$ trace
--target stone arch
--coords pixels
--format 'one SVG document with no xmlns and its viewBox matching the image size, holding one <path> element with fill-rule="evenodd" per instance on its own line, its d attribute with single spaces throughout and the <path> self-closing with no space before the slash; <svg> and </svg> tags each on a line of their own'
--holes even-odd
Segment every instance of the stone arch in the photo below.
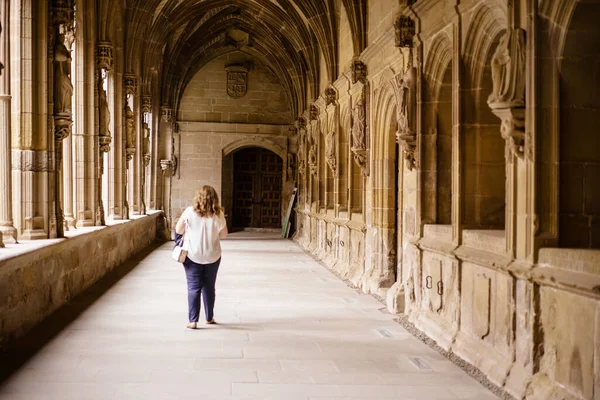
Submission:
<svg viewBox="0 0 600 400">
<path fill-rule="evenodd" d="M 374 227 L 372 251 L 375 256 L 373 260 L 373 267 L 370 271 L 367 280 L 369 286 L 368 290 L 374 292 L 383 288 L 390 288 L 396 281 L 398 246 L 398 236 L 401 231 L 401 224 L 398 220 L 399 171 L 400 158 L 396 140 L 397 118 L 396 100 L 392 81 L 394 78 L 392 70 L 386 70 L 381 78 L 380 82 L 386 81 L 386 84 L 377 88 L 374 95 L 374 102 L 373 151 L 371 176 L 373 177 L 372 222 Z"/>
<path fill-rule="evenodd" d="M 489 6 L 483 3 L 474 11 L 473 17 L 469 26 L 464 46 L 463 53 L 465 60 L 467 83 L 471 86 L 476 86 L 480 85 L 486 65 L 487 57 L 491 49 L 495 48 L 494 44 L 506 25 L 506 12 L 498 5 Z"/>
<path fill-rule="evenodd" d="M 287 158 L 287 154 L 286 150 L 280 145 L 264 137 L 256 136 L 257 137 L 248 138 L 232 142 L 224 146 L 222 150 L 222 156 L 225 157 L 234 152 L 243 148 L 252 147 L 261 147 L 271 151 L 281 157 L 284 162 Z"/>
<path fill-rule="evenodd" d="M 461 195 L 463 212 L 461 222 L 466 229 L 505 229 L 506 193 L 506 177 L 505 142 L 500 133 L 500 121 L 491 111 L 486 101 L 492 91 L 491 62 L 494 50 L 497 46 L 506 26 L 506 11 L 497 5 L 491 6 L 482 3 L 473 11 L 473 15 L 468 31 L 464 48 L 465 68 L 463 91 L 463 127 L 461 131 L 461 153 L 463 188 Z"/>
<path fill-rule="evenodd" d="M 596 67 L 600 64 L 600 29 L 597 24 L 600 13 L 600 3 L 578 2 L 575 7 L 569 8 L 570 15 L 563 18 L 569 23 L 565 27 L 562 42 L 565 46 L 560 50 L 558 83 L 559 103 L 559 127 L 558 142 L 560 150 L 558 155 L 559 167 L 559 202 L 558 241 L 560 247 L 577 248 L 593 248 L 600 249 L 600 174 L 600 136 L 597 129 L 600 124 L 600 98 L 597 93 L 600 82 Z"/>
<path fill-rule="evenodd" d="M 422 206 L 424 223 L 451 224 L 452 184 L 451 180 L 452 162 L 452 89 L 453 83 L 452 46 L 451 37 L 447 31 L 442 31 L 432 39 L 426 58 L 424 69 L 424 96 L 422 105 L 424 118 L 423 122 L 422 151 L 421 167 L 423 184 Z"/>
</svg>

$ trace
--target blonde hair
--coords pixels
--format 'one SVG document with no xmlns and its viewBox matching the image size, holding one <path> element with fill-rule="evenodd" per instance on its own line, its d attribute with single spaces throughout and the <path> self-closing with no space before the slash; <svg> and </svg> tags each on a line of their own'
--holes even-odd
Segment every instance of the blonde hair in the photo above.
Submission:
<svg viewBox="0 0 600 400">
<path fill-rule="evenodd" d="M 220 215 L 222 209 L 219 204 L 219 198 L 217 193 L 213 187 L 208 185 L 204 185 L 199 189 L 194 198 L 193 205 L 194 210 L 199 216 L 204 217 L 211 217 L 214 215 Z"/>
</svg>

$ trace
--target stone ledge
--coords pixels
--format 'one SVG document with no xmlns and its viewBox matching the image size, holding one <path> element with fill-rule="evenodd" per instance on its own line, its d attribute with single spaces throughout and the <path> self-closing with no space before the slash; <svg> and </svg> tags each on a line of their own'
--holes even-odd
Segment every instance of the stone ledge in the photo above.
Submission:
<svg viewBox="0 0 600 400">
<path fill-rule="evenodd" d="M 0 261 L 0 348 L 21 336 L 46 317 L 83 291 L 111 270 L 121 264 L 154 241 L 162 218 L 162 212 L 158 211 L 146 216 L 139 216 L 133 220 L 121 221 L 111 226 L 90 228 L 80 234 L 72 234 L 72 238 L 45 240 L 32 243 L 14 245 L 23 247 Z"/>
</svg>

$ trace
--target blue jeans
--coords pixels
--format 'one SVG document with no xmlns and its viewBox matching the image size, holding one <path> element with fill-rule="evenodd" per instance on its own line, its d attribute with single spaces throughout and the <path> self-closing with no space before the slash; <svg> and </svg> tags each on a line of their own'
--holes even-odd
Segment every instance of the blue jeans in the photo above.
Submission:
<svg viewBox="0 0 600 400">
<path fill-rule="evenodd" d="M 194 262 L 188 258 L 183 263 L 186 275 L 188 292 L 188 300 L 189 322 L 198 322 L 200 309 L 200 296 L 202 293 L 206 321 L 211 321 L 214 315 L 215 293 L 215 286 L 217 274 L 221 259 L 219 258 L 216 262 L 209 264 L 199 264 Z"/>
</svg>

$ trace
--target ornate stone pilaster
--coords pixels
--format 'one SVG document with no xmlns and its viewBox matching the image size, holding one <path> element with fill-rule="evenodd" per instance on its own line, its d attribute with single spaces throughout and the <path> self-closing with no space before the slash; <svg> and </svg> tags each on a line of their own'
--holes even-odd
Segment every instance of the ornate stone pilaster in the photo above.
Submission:
<svg viewBox="0 0 600 400">
<path fill-rule="evenodd" d="M 298 173 L 301 175 L 305 175 L 306 171 L 306 124 L 304 118 L 300 117 L 300 118 L 296 120 L 295 125 L 297 132 L 298 137 L 297 141 L 298 145 L 297 158 L 297 163 Z"/>
<path fill-rule="evenodd" d="M 525 58 L 526 52 L 525 31 L 519 28 L 510 29 L 502 36 L 493 56 L 491 64 L 493 89 L 488 99 L 488 104 L 492 111 L 501 121 L 501 135 L 507 142 L 508 149 L 520 159 L 525 155 L 532 158 L 531 149 L 532 145 L 525 135 Z"/>
<path fill-rule="evenodd" d="M 320 133 L 318 121 L 316 124 L 312 124 L 312 121 L 316 121 L 318 119 L 319 111 L 315 104 L 311 104 L 309 108 L 309 124 L 311 125 L 311 129 L 309 130 L 307 139 L 308 145 L 308 163 L 309 169 L 311 174 L 316 177 L 318 173 L 318 140 Z"/>
<path fill-rule="evenodd" d="M 113 49 L 111 43 L 107 41 L 98 41 L 96 48 L 96 65 L 98 69 L 103 69 L 108 71 L 112 70 L 113 64 Z"/>
<path fill-rule="evenodd" d="M 415 23 L 411 18 L 404 16 L 400 16 L 396 21 L 394 25 L 395 31 L 395 43 L 398 48 L 408 48 L 408 58 L 404 72 L 393 78 L 392 85 L 395 93 L 397 108 L 397 120 L 398 130 L 396 133 L 396 141 L 401 147 L 404 157 L 406 161 L 408 170 L 412 170 L 417 166 L 418 162 L 416 154 L 417 141 L 416 122 L 417 117 L 416 90 L 417 70 L 413 66 L 413 41 L 415 33 Z"/>
<path fill-rule="evenodd" d="M 70 49 L 74 39 L 73 29 L 74 25 L 74 0 L 54 0 L 52 4 L 52 17 L 54 29 L 54 43 L 51 54 L 53 63 L 53 108 L 54 136 L 55 146 L 54 150 L 55 158 L 55 177 L 54 184 L 56 231 L 57 237 L 64 237 L 65 221 L 63 217 L 63 172 L 62 168 L 63 160 L 63 140 L 70 135 L 72 123 L 72 108 L 73 86 L 71 82 L 71 75 L 72 61 Z"/>
</svg>

